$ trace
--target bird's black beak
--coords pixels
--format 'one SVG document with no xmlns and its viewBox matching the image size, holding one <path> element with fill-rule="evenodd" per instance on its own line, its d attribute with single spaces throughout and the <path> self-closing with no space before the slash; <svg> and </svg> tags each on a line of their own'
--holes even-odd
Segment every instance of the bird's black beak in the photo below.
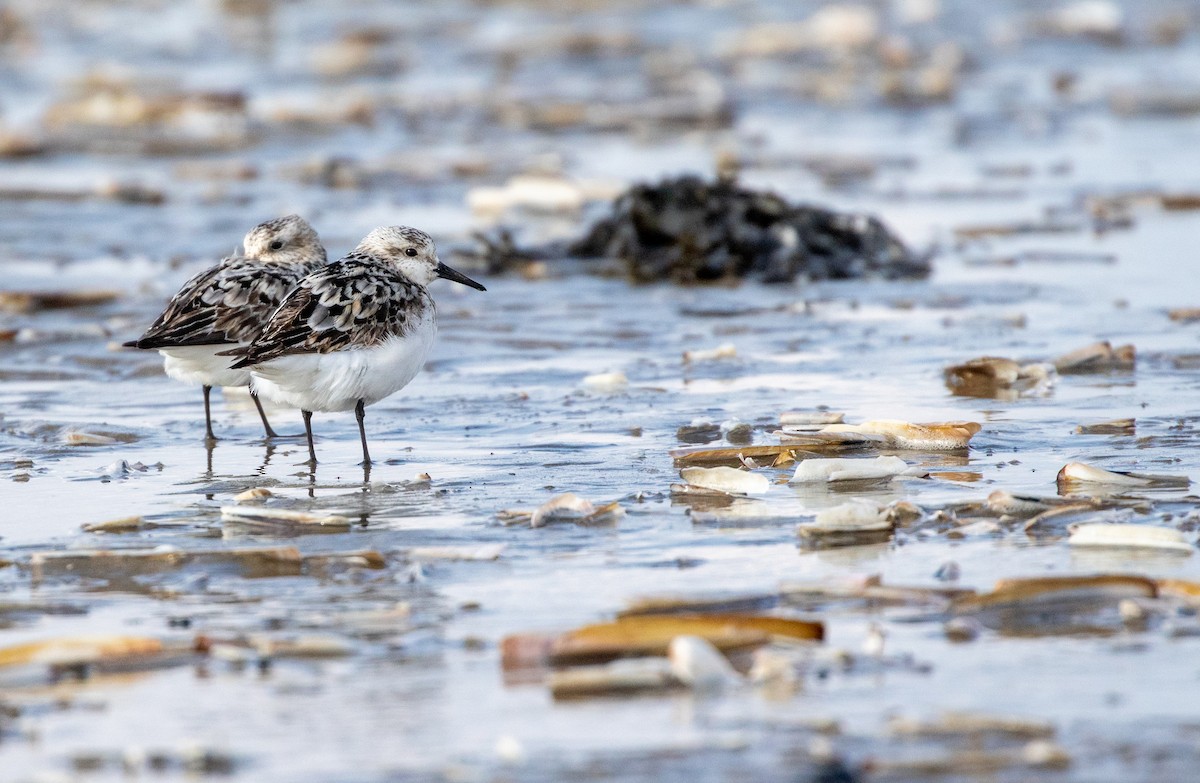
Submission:
<svg viewBox="0 0 1200 783">
<path fill-rule="evenodd" d="M 471 279 L 465 275 L 451 268 L 443 263 L 439 262 L 436 271 L 438 277 L 450 280 L 473 288 L 482 291 L 486 291 L 486 288 L 481 284 Z"/>
</svg>

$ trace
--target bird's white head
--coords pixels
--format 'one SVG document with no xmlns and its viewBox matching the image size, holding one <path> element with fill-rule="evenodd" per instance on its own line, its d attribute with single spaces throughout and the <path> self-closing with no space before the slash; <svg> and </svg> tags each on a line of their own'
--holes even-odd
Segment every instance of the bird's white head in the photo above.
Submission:
<svg viewBox="0 0 1200 783">
<path fill-rule="evenodd" d="M 317 233 L 309 223 L 297 215 L 290 215 L 261 223 L 248 232 L 242 242 L 246 257 L 266 262 L 286 265 L 324 263 L 326 259 L 326 253 Z"/>
<path fill-rule="evenodd" d="M 371 256 L 393 266 L 407 279 L 423 287 L 440 277 L 464 284 L 482 291 L 486 290 L 484 286 L 440 262 L 432 238 L 424 232 L 414 228 L 402 226 L 388 226 L 374 229 L 358 245 L 354 252 Z"/>
</svg>

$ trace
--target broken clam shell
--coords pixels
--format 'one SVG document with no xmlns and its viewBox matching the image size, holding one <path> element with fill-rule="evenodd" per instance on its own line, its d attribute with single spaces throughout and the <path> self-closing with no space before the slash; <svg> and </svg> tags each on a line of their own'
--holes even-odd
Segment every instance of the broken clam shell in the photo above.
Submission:
<svg viewBox="0 0 1200 783">
<path fill-rule="evenodd" d="M 685 467 L 680 472 L 682 478 L 693 486 L 739 495 L 758 495 L 767 493 L 770 485 L 768 478 L 764 475 L 726 466 L 709 468 L 701 467 Z"/>
<path fill-rule="evenodd" d="M 1183 476 L 1111 471 L 1086 463 L 1072 462 L 1064 466 L 1057 475 L 1057 482 L 1060 487 L 1084 484 L 1108 485 L 1112 487 L 1145 487 L 1149 488 L 1186 487 L 1190 484 L 1190 478 Z"/>
<path fill-rule="evenodd" d="M 806 459 L 799 462 L 789 483 L 829 482 L 865 480 L 883 480 L 906 474 L 910 468 L 905 461 L 896 456 L 881 456 L 873 459 L 829 458 L 818 458 Z"/>
<path fill-rule="evenodd" d="M 1115 348 L 1107 341 L 1100 341 L 1067 353 L 1055 360 L 1054 365 L 1059 374 L 1105 372 L 1113 370 L 1128 370 L 1134 368 L 1136 361 L 1136 350 L 1133 345 L 1125 345 Z"/>
<path fill-rule="evenodd" d="M 851 502 L 818 512 L 813 522 L 799 525 L 796 532 L 804 544 L 815 547 L 847 546 L 881 542 L 891 537 L 894 526 L 885 507 L 861 502 Z"/>
<path fill-rule="evenodd" d="M 1170 528 L 1141 524 L 1079 524 L 1071 527 L 1068 543 L 1073 546 L 1122 547 L 1146 548 L 1175 551 L 1190 554 L 1195 548 L 1180 531 Z"/>
<path fill-rule="evenodd" d="M 589 501 L 573 493 L 565 493 L 553 497 L 533 511 L 529 519 L 530 527 L 536 528 L 551 524 L 564 522 L 585 525 L 593 525 L 610 524 L 620 519 L 624 514 L 624 510 L 617 501 L 597 507 Z"/>
<path fill-rule="evenodd" d="M 568 668 L 552 673 L 549 680 L 550 692 L 555 699 L 568 699 L 601 696 L 611 696 L 668 690 L 681 687 L 672 670 L 672 664 L 664 658 L 645 658 L 613 661 L 607 664 Z"/>
<path fill-rule="evenodd" d="M 706 691 L 716 691 L 736 684 L 740 678 L 730 664 L 727 658 L 708 641 L 702 637 L 691 635 L 681 635 L 672 639 L 668 646 L 668 658 L 673 676 L 679 681 L 695 690 Z"/>
<path fill-rule="evenodd" d="M 818 433 L 859 434 L 881 437 L 884 446 L 900 449 L 940 451 L 966 449 L 972 437 L 980 431 L 981 425 L 974 422 L 909 423 L 897 420 L 872 420 L 855 425 L 841 424 L 826 426 Z"/>
<path fill-rule="evenodd" d="M 347 517 L 332 514 L 324 515 L 300 511 L 259 506 L 234 505 L 236 506 L 222 506 L 220 510 L 223 521 L 254 525 L 305 528 L 312 527 L 331 532 L 345 532 L 351 530 L 351 522 Z"/>
</svg>

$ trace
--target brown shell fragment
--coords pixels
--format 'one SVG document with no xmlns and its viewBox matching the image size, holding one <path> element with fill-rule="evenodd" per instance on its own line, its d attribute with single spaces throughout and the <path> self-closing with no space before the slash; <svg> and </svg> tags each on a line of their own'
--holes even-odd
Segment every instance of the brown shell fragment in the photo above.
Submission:
<svg viewBox="0 0 1200 783">
<path fill-rule="evenodd" d="M 0 648 L 0 681 L 8 685 L 32 685 L 55 682 L 65 677 L 77 679 L 96 674 L 144 671 L 191 663 L 206 650 L 202 640 L 165 641 L 156 638 L 116 635 L 95 635 L 50 639 Z"/>
<path fill-rule="evenodd" d="M 1113 420 L 1087 425 L 1080 425 L 1076 427 L 1075 434 L 1105 435 L 1136 435 L 1136 419 L 1130 418 Z"/>
<path fill-rule="evenodd" d="M 954 600 L 975 596 L 975 591 L 967 588 L 894 586 L 881 584 L 877 577 L 872 577 L 861 583 L 839 584 L 813 584 L 797 583 L 783 584 L 780 589 L 781 598 L 785 604 L 812 610 L 823 610 L 835 605 L 853 604 L 868 610 L 891 606 L 919 606 L 947 609 Z"/>
<path fill-rule="evenodd" d="M 820 641 L 824 635 L 823 623 L 765 615 L 705 614 L 630 616 L 608 623 L 585 626 L 557 637 L 549 649 L 549 663 L 556 665 L 568 665 L 609 661 L 617 658 L 665 655 L 672 639 L 680 635 L 700 636 L 725 653 L 752 650 L 775 638 L 797 641 Z"/>
<path fill-rule="evenodd" d="M 1137 576 L 1113 575 L 1088 576 L 1046 577 L 1000 580 L 991 593 L 961 598 L 953 603 L 951 610 L 957 616 L 973 616 L 983 625 L 1006 635 L 1025 637 L 1086 634 L 1090 635 L 1119 633 L 1125 627 L 1119 612 L 1120 602 L 1130 599 L 1155 598 L 1159 589 L 1153 580 Z"/>
<path fill-rule="evenodd" d="M 1054 360 L 1055 369 L 1061 374 L 1079 374 L 1105 372 L 1117 370 L 1132 370 L 1136 363 L 1136 348 L 1132 345 L 1125 345 L 1115 348 L 1107 341 L 1100 341 L 1065 354 Z"/>
<path fill-rule="evenodd" d="M 922 738 L 980 737 L 990 735 L 1015 739 L 1046 739 L 1056 735 L 1054 723 L 1024 718 L 965 712 L 946 712 L 936 719 L 924 721 L 900 717 L 893 718 L 888 723 L 889 732 L 896 736 Z"/>
<path fill-rule="evenodd" d="M 926 450 L 953 450 L 966 449 L 972 437 L 982 429 L 981 425 L 975 422 L 960 421 L 927 423 L 912 423 L 895 420 L 873 420 L 854 425 L 841 424 L 825 427 L 817 434 L 861 434 L 870 437 L 882 438 L 884 446 L 892 448 Z"/>
<path fill-rule="evenodd" d="M 1168 311 L 1168 316 L 1170 320 L 1182 323 L 1191 323 L 1196 321 L 1200 321 L 1200 307 L 1183 307 L 1179 308 L 1174 308 Z"/>
<path fill-rule="evenodd" d="M 921 780 L 935 778 L 991 775 L 1011 769 L 1064 769 L 1071 765 L 1071 755 L 1059 745 L 1045 740 L 1033 740 L 1021 748 L 990 751 L 978 750 L 965 750 L 943 757 L 925 759 L 877 760 L 871 762 L 870 767 L 873 776 L 882 779 Z"/>
<path fill-rule="evenodd" d="M 795 458 L 796 446 L 788 445 L 762 445 L 730 448 L 687 448 L 675 449 L 669 452 L 676 466 L 701 465 L 721 465 L 740 466 L 746 458 L 753 459 L 760 464 L 778 459 L 784 454 L 790 454 L 793 461 Z M 836 444 L 829 444 L 815 448 L 827 450 L 837 450 Z"/>
<path fill-rule="evenodd" d="M 40 663 L 59 665 L 86 663 L 101 659 L 152 654 L 162 651 L 164 647 L 162 640 L 154 638 L 123 636 L 89 636 L 57 639 L 21 644 L 0 649 L 0 667 Z"/>
<path fill-rule="evenodd" d="M 1046 364 L 1032 363 L 1023 365 L 1011 359 L 1000 357 L 986 356 L 948 367 L 944 371 L 945 384 L 952 393 L 961 396 L 980 398 L 991 398 L 1015 400 L 1022 392 L 1032 392 L 1048 386 L 1053 380 L 1053 368 Z"/>
<path fill-rule="evenodd" d="M 505 672 L 546 666 L 554 640 L 552 636 L 535 633 L 510 634 L 501 640 L 500 647 L 502 668 Z"/>
<path fill-rule="evenodd" d="M 119 298 L 121 293 L 111 290 L 97 290 L 95 291 L 0 291 L 0 310 L 15 313 L 27 313 L 48 310 L 93 307 L 109 303 Z"/>
<path fill-rule="evenodd" d="M 1200 583 L 1192 581 L 1179 579 L 1161 579 L 1156 582 L 1159 595 L 1180 598 L 1191 604 L 1200 604 Z"/>
<path fill-rule="evenodd" d="M 183 550 L 168 548 L 118 550 L 74 550 L 33 553 L 30 557 L 31 576 L 35 583 L 45 579 L 66 577 L 108 579 L 137 575 L 167 572 L 193 563 L 202 564 L 208 567 L 231 566 L 245 578 L 301 575 L 302 560 L 299 550 L 293 547 L 255 547 L 251 548 L 201 550 Z"/>
<path fill-rule="evenodd" d="M 626 608 L 617 613 L 619 618 L 648 615 L 707 613 L 728 613 L 740 611 L 767 609 L 777 605 L 779 597 L 777 593 L 755 593 L 749 594 L 714 595 L 699 597 L 673 596 L 656 596 L 634 599 L 627 604 Z"/>
</svg>

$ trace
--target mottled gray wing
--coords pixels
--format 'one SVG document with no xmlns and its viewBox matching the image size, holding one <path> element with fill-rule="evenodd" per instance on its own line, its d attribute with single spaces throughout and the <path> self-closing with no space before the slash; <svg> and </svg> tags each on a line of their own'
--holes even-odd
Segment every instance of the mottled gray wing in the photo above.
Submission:
<svg viewBox="0 0 1200 783">
<path fill-rule="evenodd" d="M 410 324 L 416 322 L 431 303 L 423 289 L 369 256 L 352 254 L 311 274 L 302 280 L 272 315 L 260 337 L 247 346 L 226 352 L 242 358 L 232 365 L 235 369 L 261 363 L 286 355 L 302 353 L 327 353 L 344 349 L 373 347 L 391 337 L 405 335 Z"/>
<path fill-rule="evenodd" d="M 285 265 L 265 264 L 251 259 L 227 258 L 220 264 L 190 279 L 170 301 L 164 311 L 140 339 L 126 344 L 140 348 L 151 348 L 250 342 L 258 336 L 270 315 L 304 275 L 306 269 Z"/>
</svg>

